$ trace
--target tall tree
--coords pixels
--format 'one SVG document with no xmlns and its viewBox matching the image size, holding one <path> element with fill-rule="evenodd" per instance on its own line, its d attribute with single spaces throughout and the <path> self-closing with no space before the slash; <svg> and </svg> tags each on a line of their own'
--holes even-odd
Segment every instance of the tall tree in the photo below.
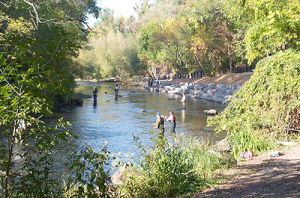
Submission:
<svg viewBox="0 0 300 198">
<path fill-rule="evenodd" d="M 55 128 L 47 127 L 42 118 L 51 115 L 55 99 L 65 101 L 72 92 L 74 70 L 72 66 L 72 57 L 76 55 L 88 32 L 84 28 L 87 13 L 98 14 L 98 8 L 94 0 L 71 1 L 63 0 L 59 1 L 43 0 L 30 1 L 26 0 L 3 0 L 0 5 L 1 22 L 0 41 L 0 119 L 0 136 L 7 139 L 4 155 L 0 154 L 0 169 L 5 172 L 4 197 L 29 197 L 33 195 L 38 196 L 47 196 L 51 194 L 55 196 L 60 196 L 58 191 L 59 185 L 55 180 L 50 178 L 53 161 L 51 157 L 51 152 L 54 144 L 67 140 L 69 136 L 68 130 L 58 134 L 57 129 L 66 127 L 67 123 L 60 119 Z M 14 167 L 13 159 L 17 156 L 24 157 L 24 163 Z M 15 147 L 19 142 L 23 142 L 19 150 Z"/>
</svg>

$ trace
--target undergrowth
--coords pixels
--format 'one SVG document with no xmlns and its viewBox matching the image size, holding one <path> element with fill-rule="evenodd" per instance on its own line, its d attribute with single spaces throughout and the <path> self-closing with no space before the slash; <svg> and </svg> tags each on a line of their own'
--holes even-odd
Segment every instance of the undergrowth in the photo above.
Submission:
<svg viewBox="0 0 300 198">
<path fill-rule="evenodd" d="M 209 124 L 216 126 L 216 131 L 221 131 L 226 130 L 228 135 L 228 139 L 235 157 L 238 158 L 240 151 L 252 150 L 256 154 L 274 148 L 276 139 L 280 139 L 289 140 L 294 134 L 299 132 L 299 121 L 300 117 L 298 111 L 300 104 L 299 98 L 300 88 L 300 53 L 291 50 L 287 50 L 261 60 L 257 65 L 253 75 L 249 81 L 230 99 L 230 103 L 226 109 L 212 120 L 209 120 Z"/>
<path fill-rule="evenodd" d="M 140 164 L 135 173 L 130 175 L 131 180 L 129 180 L 119 187 L 120 197 L 173 197 L 178 195 L 196 191 L 204 187 L 216 184 L 216 179 L 215 181 L 213 171 L 219 168 L 226 167 L 228 166 L 227 161 L 212 154 L 206 151 L 206 145 L 193 138 L 189 138 L 182 135 L 177 134 L 174 138 L 172 143 L 158 139 L 155 147 L 146 149 L 142 149 Z"/>
</svg>

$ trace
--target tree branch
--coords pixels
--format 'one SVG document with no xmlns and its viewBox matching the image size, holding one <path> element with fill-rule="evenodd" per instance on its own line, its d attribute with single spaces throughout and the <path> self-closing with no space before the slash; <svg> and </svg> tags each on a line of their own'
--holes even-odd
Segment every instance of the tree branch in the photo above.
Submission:
<svg viewBox="0 0 300 198">
<path fill-rule="evenodd" d="M 7 8 L 8 8 L 8 6 L 2 2 L 0 2 L 1 4 Z"/>
<path fill-rule="evenodd" d="M 35 14 L 36 21 L 35 25 L 37 28 L 38 23 L 40 23 L 41 22 L 39 18 L 39 16 L 36 9 L 34 4 L 26 0 L 23 0 L 23 1 L 32 7 Z"/>
</svg>

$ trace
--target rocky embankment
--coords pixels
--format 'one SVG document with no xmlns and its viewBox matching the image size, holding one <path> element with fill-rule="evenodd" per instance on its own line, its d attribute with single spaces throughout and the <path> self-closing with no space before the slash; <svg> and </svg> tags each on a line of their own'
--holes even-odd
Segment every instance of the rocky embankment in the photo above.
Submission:
<svg viewBox="0 0 300 198">
<path fill-rule="evenodd" d="M 182 93 L 186 94 L 186 96 L 195 98 L 199 99 L 203 99 L 216 102 L 222 103 L 226 100 L 230 98 L 234 93 L 241 89 L 242 85 L 232 84 L 226 84 L 204 83 L 198 83 L 182 82 L 164 81 L 160 81 L 159 84 L 155 81 L 152 86 L 148 86 L 148 84 L 145 84 L 145 88 L 149 90 L 149 91 L 181 95 Z"/>
</svg>

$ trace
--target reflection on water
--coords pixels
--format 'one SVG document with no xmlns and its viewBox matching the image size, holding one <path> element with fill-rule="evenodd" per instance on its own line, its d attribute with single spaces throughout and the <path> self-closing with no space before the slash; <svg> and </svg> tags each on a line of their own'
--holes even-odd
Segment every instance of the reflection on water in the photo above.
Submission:
<svg viewBox="0 0 300 198">
<path fill-rule="evenodd" d="M 187 110 L 183 109 L 181 111 L 181 118 L 182 124 L 184 127 L 185 121 L 185 115 L 186 111 Z"/>
<path fill-rule="evenodd" d="M 147 145 L 151 144 L 151 137 L 154 135 L 149 133 L 152 129 L 152 124 L 156 118 L 156 112 L 160 112 L 163 115 L 168 115 L 168 111 L 174 111 L 177 123 L 176 132 L 179 133 L 183 132 L 189 135 L 196 136 L 204 140 L 208 139 L 212 141 L 218 140 L 224 137 L 224 134 L 216 135 L 211 128 L 206 127 L 206 116 L 203 110 L 212 108 L 221 111 L 226 107 L 222 104 L 191 98 L 187 98 L 186 108 L 184 110 L 180 101 L 181 96 L 149 92 L 141 88 L 132 87 L 124 88 L 120 87 L 119 93 L 119 97 L 115 98 L 114 88 L 115 84 L 109 83 L 94 83 L 80 82 L 75 91 L 84 94 L 92 95 L 93 88 L 99 89 L 98 96 L 94 103 L 94 98 L 85 99 L 83 106 L 75 107 L 68 113 L 61 115 L 72 123 L 72 130 L 79 138 L 77 143 L 81 148 L 90 145 L 94 150 L 98 151 L 107 139 L 108 143 L 108 151 L 115 153 L 136 153 L 137 148 L 134 144 L 133 136 L 139 136 L 143 144 Z M 170 123 L 166 122 L 166 135 L 169 135 L 170 127 Z"/>
</svg>

